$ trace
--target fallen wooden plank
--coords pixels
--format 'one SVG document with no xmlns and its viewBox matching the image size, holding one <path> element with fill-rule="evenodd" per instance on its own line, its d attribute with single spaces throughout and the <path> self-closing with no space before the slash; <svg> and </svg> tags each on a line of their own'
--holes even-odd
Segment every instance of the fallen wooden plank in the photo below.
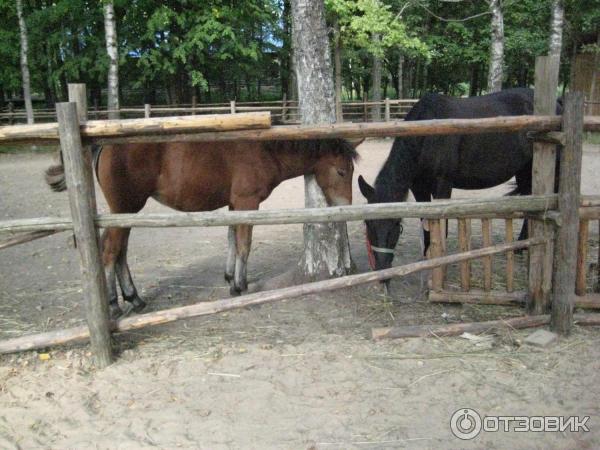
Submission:
<svg viewBox="0 0 600 450">
<path fill-rule="evenodd" d="M 307 295 L 332 291 L 349 287 L 406 275 L 466 260 L 473 259 L 545 243 L 544 239 L 534 238 L 507 244 L 501 244 L 491 247 L 442 257 L 435 260 L 426 260 L 383 270 L 353 275 L 274 290 L 245 295 L 234 298 L 229 298 L 208 302 L 201 302 L 191 305 L 124 318 L 110 325 L 113 332 L 122 332 L 171 322 L 187 318 L 202 316 L 284 299 L 296 298 Z M 62 344 L 85 341 L 89 339 L 89 330 L 85 326 L 24 336 L 0 342 L 0 353 L 8 353 L 47 347 Z"/>
<path fill-rule="evenodd" d="M 48 236 L 61 232 L 60 230 L 49 230 L 47 231 L 36 231 L 20 234 L 16 236 L 13 236 L 7 239 L 0 241 L 0 249 L 3 249 L 28 242 Z"/>
<path fill-rule="evenodd" d="M 526 302 L 527 296 L 527 292 L 523 291 L 506 292 L 502 291 L 494 291 L 486 292 L 481 290 L 473 289 L 467 292 L 461 291 L 452 291 L 446 290 L 439 292 L 429 291 L 428 296 L 429 301 L 435 303 L 477 304 L 486 305 L 517 306 L 521 306 Z M 575 307 L 585 309 L 600 309 L 600 294 L 587 294 L 586 296 L 575 296 Z"/>
<path fill-rule="evenodd" d="M 458 336 L 466 332 L 474 334 L 487 333 L 503 328 L 516 329 L 533 328 L 548 325 L 550 322 L 550 314 L 543 315 L 517 317 L 509 319 L 481 322 L 446 324 L 422 325 L 414 325 L 390 327 L 386 328 L 374 328 L 372 331 L 372 338 L 376 340 L 389 339 L 423 337 L 433 337 Z M 586 326 L 595 326 L 600 325 L 600 314 L 576 314 L 573 319 L 577 325 Z"/>
<path fill-rule="evenodd" d="M 525 303 L 527 296 L 527 292 L 523 291 L 508 292 L 502 291 L 484 291 L 476 289 L 471 289 L 470 291 L 464 292 L 457 292 L 445 290 L 440 292 L 429 291 L 429 301 L 437 303 L 455 303 L 497 305 L 521 306 Z"/>
</svg>

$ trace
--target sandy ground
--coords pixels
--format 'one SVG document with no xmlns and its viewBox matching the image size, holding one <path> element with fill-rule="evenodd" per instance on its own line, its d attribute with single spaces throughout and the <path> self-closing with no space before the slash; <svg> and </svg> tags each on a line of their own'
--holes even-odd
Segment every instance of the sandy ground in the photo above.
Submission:
<svg viewBox="0 0 600 450">
<path fill-rule="evenodd" d="M 67 347 L 0 357 L 0 448 L 124 448 L 270 448 L 293 449 L 398 448 L 600 448 L 599 376 L 600 330 L 576 328 L 574 334 L 543 351 L 521 344 L 528 332 L 506 332 L 481 341 L 452 338 L 413 339 L 376 343 L 369 339 L 371 328 L 396 324 L 459 322 L 520 315 L 518 308 L 431 305 L 420 298 L 419 275 L 393 281 L 394 298 L 385 300 L 373 286 L 276 303 L 124 334 L 114 340 L 120 359 L 105 371 L 93 368 L 87 346 Z M 82 312 L 78 260 L 65 233 L 0 252 L 0 338 L 82 324 Z M 222 228 L 199 229 L 136 229 L 131 238 L 130 261 L 138 289 L 149 302 L 148 311 L 225 297 L 229 292 L 222 278 L 227 232 Z M 66 195 L 51 193 L 43 183 L 42 170 L 50 163 L 51 154 L 0 155 L 0 219 L 70 214 Z M 450 434 L 450 417 L 457 409 L 471 407 L 482 415 L 589 415 L 589 433 L 483 433 L 472 441 L 461 441 Z M 256 227 L 248 275 L 253 279 L 277 275 L 299 259 L 302 235 L 301 226 Z M 388 153 L 392 140 L 368 141 L 359 148 L 362 156 L 356 171 L 372 181 Z M 303 188 L 300 178 L 283 183 L 264 204 L 263 208 L 302 207 Z M 419 259 L 418 221 L 409 220 L 397 249 L 396 265 Z M 583 192 L 599 193 L 600 148 L 588 146 L 584 155 Z M 350 223 L 349 231 L 354 259 L 360 271 L 368 270 L 362 223 Z M 483 192 L 455 192 L 455 197 L 498 195 L 509 189 L 504 186 Z M 517 283 L 524 283 L 524 258 L 518 257 Z M 502 241 L 502 223 L 495 223 L 494 241 Z M 161 211 L 165 208 L 152 201 L 145 211 Z M 597 234 L 594 229 L 590 243 L 597 249 Z M 364 202 L 355 185 L 355 203 Z M 504 261 L 495 257 L 495 265 L 500 269 Z M 99 194 L 100 210 L 107 207 Z"/>
</svg>

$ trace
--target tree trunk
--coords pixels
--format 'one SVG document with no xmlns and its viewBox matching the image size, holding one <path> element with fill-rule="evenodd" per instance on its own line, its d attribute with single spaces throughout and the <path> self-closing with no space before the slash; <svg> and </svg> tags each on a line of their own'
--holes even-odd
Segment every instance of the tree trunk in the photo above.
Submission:
<svg viewBox="0 0 600 450">
<path fill-rule="evenodd" d="M 490 59 L 488 77 L 488 90 L 490 93 L 500 91 L 502 88 L 503 73 L 504 53 L 504 27 L 501 0 L 488 0 L 491 14 L 491 44 Z"/>
<path fill-rule="evenodd" d="M 397 71 L 397 87 L 396 85 L 397 92 L 397 96 L 398 100 L 403 98 L 404 85 L 403 81 L 404 73 L 404 56 L 401 54 L 399 54 L 398 64 Z"/>
<path fill-rule="evenodd" d="M 479 79 L 480 75 L 479 70 L 480 68 L 479 63 L 474 63 L 471 68 L 471 76 L 470 85 L 469 96 L 475 96 L 478 94 L 479 86 Z"/>
<path fill-rule="evenodd" d="M 26 25 L 23 16 L 23 11 L 22 0 L 17 0 L 16 3 L 18 20 L 20 32 L 20 62 L 22 75 L 23 95 L 25 106 L 28 125 L 34 123 L 34 118 L 32 104 L 31 93 L 30 76 L 28 64 L 28 39 Z"/>
<path fill-rule="evenodd" d="M 326 26 L 323 0 L 292 0 L 293 42 L 295 66 L 298 86 L 298 98 L 302 124 L 330 124 L 335 122 L 335 104 L 329 45 Z M 347 274 L 351 268 L 351 260 L 347 232 L 345 223 L 329 223 L 325 224 L 304 224 L 304 250 L 300 267 L 305 279 L 320 279 Z M 313 175 L 305 176 L 305 207 L 321 207 L 326 206 L 325 198 Z"/>
<path fill-rule="evenodd" d="M 600 76 L 600 29 L 597 33 L 596 47 L 595 52 L 593 69 L 592 74 L 592 80 L 591 82 L 589 98 L 591 102 L 597 102 L 600 98 L 599 94 L 597 94 L 597 81 Z M 597 104 L 589 103 L 588 106 L 589 111 L 588 114 L 593 116 L 595 112 L 600 110 Z"/>
<path fill-rule="evenodd" d="M 429 89 L 429 66 L 427 62 L 425 61 L 422 67 L 422 72 L 421 91 L 421 96 L 425 95 L 425 94 Z"/>
<path fill-rule="evenodd" d="M 283 7 L 282 17 L 283 27 L 283 44 L 281 50 L 281 73 L 282 95 L 285 94 L 288 99 L 292 99 L 291 76 L 292 78 L 291 45 L 291 17 L 290 10 L 291 8 L 289 0 L 283 0 Z"/>
<path fill-rule="evenodd" d="M 108 90 L 107 109 L 114 111 L 108 114 L 109 119 L 118 119 L 119 115 L 118 111 L 119 107 L 119 89 L 118 66 L 118 55 L 117 46 L 116 25 L 114 11 L 114 6 L 112 1 L 106 1 L 104 4 L 104 18 L 106 45 L 107 52 L 109 59 L 108 84 Z"/>
<path fill-rule="evenodd" d="M 551 19 L 551 26 L 549 44 L 549 56 L 557 56 L 560 58 L 562 47 L 562 40 L 564 20 L 564 7 L 563 0 L 552 0 Z"/>
<path fill-rule="evenodd" d="M 381 56 L 373 54 L 372 71 L 371 77 L 372 81 L 372 102 L 381 102 L 381 90 L 382 68 Z M 381 109 L 380 105 L 373 105 L 371 111 L 371 115 L 372 121 L 381 121 Z M 376 43 L 381 40 L 381 36 L 375 32 L 372 37 L 373 41 Z"/>
<path fill-rule="evenodd" d="M 46 107 L 50 109 L 54 107 L 57 101 L 57 97 L 55 93 L 55 84 L 52 76 L 53 72 L 52 61 L 53 63 L 52 53 L 49 42 L 45 42 L 46 58 L 46 75 L 43 79 L 44 87 L 44 92 Z"/>
<path fill-rule="evenodd" d="M 341 123 L 343 122 L 342 100 L 342 74 L 341 51 L 342 53 L 340 30 L 338 19 L 336 18 L 333 25 L 334 31 L 334 55 L 335 77 L 335 100 L 336 118 L 336 122 Z"/>
</svg>

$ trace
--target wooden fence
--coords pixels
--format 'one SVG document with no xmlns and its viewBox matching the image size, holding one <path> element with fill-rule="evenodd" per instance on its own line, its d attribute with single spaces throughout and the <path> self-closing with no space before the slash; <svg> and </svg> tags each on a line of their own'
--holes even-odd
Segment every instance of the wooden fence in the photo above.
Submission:
<svg viewBox="0 0 600 450">
<path fill-rule="evenodd" d="M 227 114 L 245 112 L 270 112 L 273 122 L 277 124 L 298 124 L 300 121 L 297 101 L 283 99 L 276 101 L 238 102 L 234 100 L 227 103 L 166 105 L 155 105 L 147 104 L 122 107 L 117 111 L 96 108 L 88 110 L 88 116 L 94 120 L 107 119 L 110 113 L 118 112 L 121 118 L 142 118 L 191 115 L 216 114 Z M 391 99 L 387 98 L 379 102 L 369 101 L 357 101 L 343 102 L 342 106 L 344 122 L 373 122 L 373 109 L 378 109 L 381 116 L 385 122 L 404 119 L 418 99 Z M 0 124 L 12 125 L 26 122 L 26 113 L 23 108 L 5 107 L 0 109 Z M 56 122 L 56 110 L 52 108 L 38 108 L 33 111 L 35 123 Z M 585 103 L 588 108 L 599 102 L 589 101 Z"/>
<path fill-rule="evenodd" d="M 530 289 L 561 279 L 560 290 L 555 283 L 552 301 L 552 326 L 561 333 L 568 333 L 573 322 L 573 294 L 575 290 L 575 266 L 577 243 L 572 237 L 579 221 L 579 207 L 600 207 L 600 197 L 585 198 L 582 205 L 577 182 L 581 168 L 581 137 L 584 129 L 600 131 L 600 120 L 591 118 L 584 121 L 582 96 L 576 93 L 566 96 L 564 118 L 549 115 L 479 119 L 349 124 L 309 127 L 284 126 L 270 127 L 264 113 L 209 116 L 85 122 L 86 112 L 82 110 L 84 89 L 73 89 L 73 102 L 57 104 L 58 124 L 0 127 L 0 144 L 19 142 L 60 142 L 64 160 L 72 219 L 44 218 L 0 221 L 0 231 L 24 232 L 27 240 L 60 230 L 73 230 L 78 243 L 82 273 L 87 326 L 27 336 L 0 342 L 0 352 L 10 352 L 90 339 L 97 364 L 103 367 L 111 362 L 110 332 L 124 331 L 276 300 L 353 286 L 425 270 L 438 270 L 444 266 L 522 249 L 539 250 L 543 261 L 552 261 L 553 254 L 563 263 L 552 272 L 546 263 L 540 279 L 529 277 Z M 525 197 L 444 202 L 431 204 L 399 203 L 296 210 L 189 213 L 117 215 L 97 215 L 89 151 L 84 146 L 93 143 L 145 140 L 298 139 L 329 137 L 351 137 L 469 134 L 508 131 L 534 131 L 542 142 L 564 142 L 565 151 L 561 153 L 561 190 L 557 195 L 549 191 Z M 466 249 L 457 254 L 442 257 L 437 249 L 437 258 L 393 268 L 212 302 L 201 302 L 193 305 L 144 314 L 112 322 L 108 320 L 106 284 L 100 259 L 97 235 L 99 226 L 219 226 L 246 223 L 260 225 L 404 217 L 430 218 L 434 229 L 441 219 L 496 218 L 527 217 L 544 225 L 541 232 L 534 231 L 528 240 L 506 243 L 475 250 Z M 546 312 L 547 297 L 529 294 L 529 310 Z M 537 144 L 535 151 L 543 153 L 542 163 L 534 158 L 535 170 L 555 157 Z M 377 336 L 395 336 L 402 332 L 388 329 Z M 539 324 L 547 319 L 521 321 Z M 560 224 L 555 238 L 553 232 L 556 224 Z M 598 323 L 594 319 L 586 319 L 586 323 Z"/>
<path fill-rule="evenodd" d="M 117 111 L 93 108 L 88 111 L 88 116 L 95 120 L 108 118 L 109 113 L 118 112 L 121 118 L 142 118 L 172 116 L 214 114 L 233 114 L 243 112 L 270 112 L 274 123 L 283 124 L 299 123 L 298 101 L 284 99 L 275 101 L 239 102 L 232 100 L 228 103 L 167 105 L 154 105 L 148 104 L 136 106 L 128 106 L 121 108 Z M 342 103 L 343 120 L 353 122 L 372 122 L 373 110 L 377 109 L 386 122 L 403 119 L 418 100 L 412 99 L 391 99 L 387 98 L 379 102 L 369 101 L 351 101 Z M 26 119 L 26 111 L 22 108 L 16 109 L 11 106 L 0 109 L 0 124 L 7 124 L 24 123 Z M 34 122 L 56 122 L 56 109 L 44 108 L 34 109 Z"/>
<path fill-rule="evenodd" d="M 516 289 L 515 270 L 526 272 L 526 267 L 518 266 L 514 251 L 507 251 L 502 261 L 494 260 L 490 257 L 482 258 L 481 279 L 475 279 L 471 261 L 464 261 L 459 264 L 456 281 L 449 276 L 445 267 L 433 270 L 429 285 L 428 297 L 431 302 L 442 303 L 481 304 L 511 306 L 526 306 L 529 293 L 526 289 Z M 579 212 L 580 217 L 577 254 L 575 300 L 575 307 L 591 309 L 600 309 L 600 294 L 589 291 L 597 292 L 600 286 L 600 252 L 597 256 L 598 262 L 591 265 L 595 270 L 591 277 L 588 272 L 589 222 L 600 220 L 600 210 L 597 205 L 600 196 L 583 196 Z M 463 217 L 456 219 L 457 245 L 460 252 L 472 251 L 475 231 L 480 231 L 480 239 L 482 247 L 487 247 L 493 244 L 493 224 L 504 224 L 504 242 L 509 244 L 514 241 L 514 215 L 502 217 L 492 217 L 472 219 Z M 445 229 L 447 220 L 430 219 L 428 225 L 431 235 L 431 249 L 427 256 L 431 259 L 446 255 L 449 250 Z M 554 220 L 554 216 L 547 216 L 546 220 Z"/>
</svg>

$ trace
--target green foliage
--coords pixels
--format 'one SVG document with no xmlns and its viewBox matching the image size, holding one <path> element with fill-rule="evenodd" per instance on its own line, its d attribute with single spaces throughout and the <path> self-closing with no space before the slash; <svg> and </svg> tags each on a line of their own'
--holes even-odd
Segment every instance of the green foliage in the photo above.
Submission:
<svg viewBox="0 0 600 450">
<path fill-rule="evenodd" d="M 382 58 L 388 49 L 401 49 L 403 53 L 413 56 L 429 56 L 428 48 L 414 33 L 410 33 L 400 17 L 393 13 L 391 5 L 385 4 L 378 0 L 326 0 L 326 5 L 329 11 L 337 17 L 340 29 L 344 47 L 352 47 L 365 50 L 369 53 Z M 373 35 L 378 35 L 381 39 L 373 39 Z"/>
<path fill-rule="evenodd" d="M 190 102 L 194 93 L 203 101 L 218 101 L 234 98 L 242 99 L 281 98 L 280 88 L 287 91 L 290 49 L 289 0 L 114 0 L 117 28 L 122 103 Z M 399 57 L 404 61 L 404 84 L 415 97 L 428 90 L 459 94 L 479 92 L 485 84 L 490 44 L 490 18 L 485 0 L 452 2 L 433 0 L 326 0 L 329 25 L 339 25 L 342 48 L 343 81 L 347 91 L 358 95 L 369 86 L 371 65 L 374 55 L 384 62 L 384 86 L 390 87 L 397 82 Z M 106 85 L 108 62 L 104 41 L 103 0 L 24 0 L 24 13 L 29 35 L 29 63 L 34 93 L 50 105 L 66 97 L 66 83 L 86 82 L 93 104 L 103 102 L 102 91 Z M 504 0 L 503 5 L 505 21 L 505 86 L 530 85 L 533 80 L 534 58 L 547 52 L 551 0 Z M 600 0 L 565 0 L 566 18 L 562 78 L 567 81 L 573 51 L 598 51 L 597 36 L 600 19 Z M 20 97 L 19 33 L 14 0 L 0 0 L 0 13 L 4 20 L 0 32 L 0 102 L 10 97 Z M 276 84 L 278 91 L 264 91 L 265 80 Z"/>
<path fill-rule="evenodd" d="M 18 25 L 16 19 L 16 9 L 14 0 L 0 0 L 0 17 L 11 17 L 15 20 L 5 20 L 3 25 L 0 29 L 0 41 L 3 45 L 0 45 L 0 60 L 2 63 L 0 66 L 0 88 L 4 91 L 16 90 L 20 88 L 19 50 L 19 44 Z"/>
</svg>

